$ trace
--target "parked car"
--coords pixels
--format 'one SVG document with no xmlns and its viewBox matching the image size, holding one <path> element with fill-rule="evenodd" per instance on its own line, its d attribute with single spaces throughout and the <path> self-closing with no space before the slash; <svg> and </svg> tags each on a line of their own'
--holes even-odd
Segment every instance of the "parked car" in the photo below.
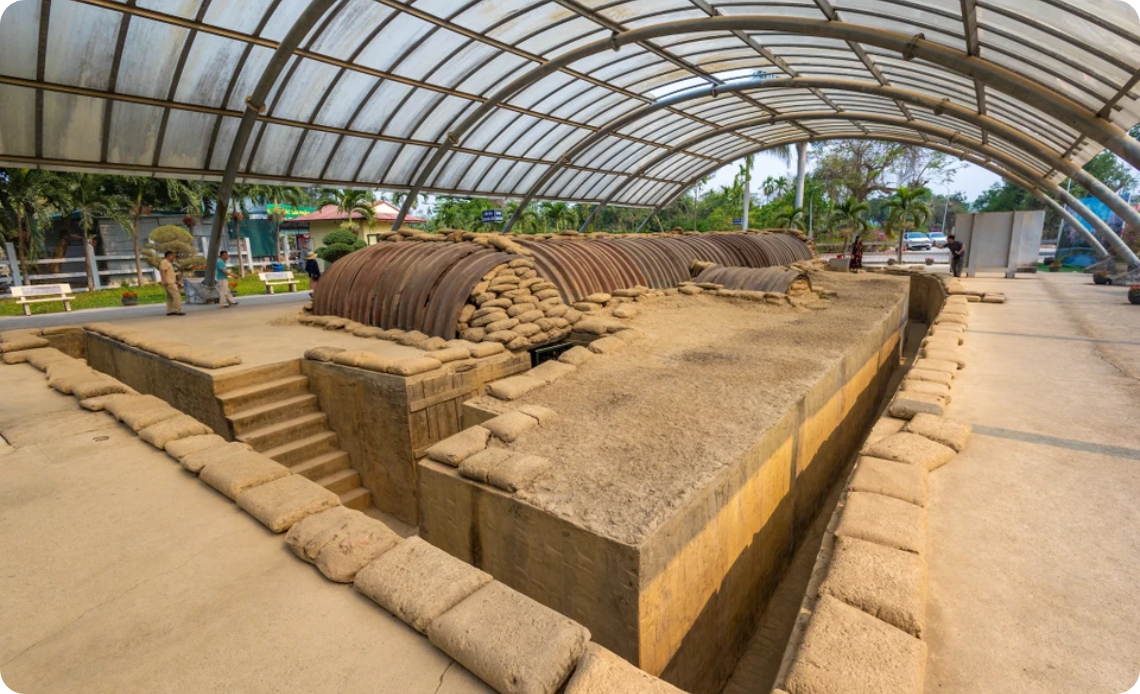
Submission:
<svg viewBox="0 0 1140 694">
<path fill-rule="evenodd" d="M 909 251 L 924 250 L 931 250 L 932 246 L 931 239 L 925 234 L 918 232 L 909 232 L 905 234 L 905 249 Z"/>
<path fill-rule="evenodd" d="M 932 244 L 936 246 L 944 246 L 948 241 L 946 235 L 940 232 L 930 232 L 928 236 Z"/>
</svg>

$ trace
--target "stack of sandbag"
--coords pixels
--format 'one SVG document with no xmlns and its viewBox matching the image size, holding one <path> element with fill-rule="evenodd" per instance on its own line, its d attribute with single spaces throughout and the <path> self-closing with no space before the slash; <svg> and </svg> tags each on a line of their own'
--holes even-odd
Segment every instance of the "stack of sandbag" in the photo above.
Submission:
<svg viewBox="0 0 1140 694">
<path fill-rule="evenodd" d="M 512 350 L 524 350 L 559 341 L 569 335 L 573 324 L 581 318 L 581 312 L 566 305 L 554 284 L 538 276 L 533 261 L 528 258 L 517 258 L 490 270 L 473 288 L 468 301 L 458 316 L 457 331 L 462 339 L 475 343 L 494 342 L 502 344 Z"/>
</svg>

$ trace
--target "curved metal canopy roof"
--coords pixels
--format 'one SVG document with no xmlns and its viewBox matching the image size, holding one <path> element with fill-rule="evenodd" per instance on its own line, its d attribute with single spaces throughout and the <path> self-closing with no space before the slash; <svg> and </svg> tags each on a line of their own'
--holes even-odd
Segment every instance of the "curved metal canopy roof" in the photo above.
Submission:
<svg viewBox="0 0 1140 694">
<path fill-rule="evenodd" d="M 709 169 L 779 143 L 850 136 L 907 138 L 978 155 L 995 170 L 1049 191 L 1106 146 L 1137 166 L 1140 148 L 1125 131 L 1140 120 L 1140 22 L 1130 5 L 1114 0 L 503 0 L 19 0 L 0 21 L 0 164 L 153 174 L 163 176 L 222 178 L 248 104 L 252 129 L 243 151 L 233 158 L 237 179 L 422 190 L 428 192 L 549 199 L 654 207 L 677 196 Z"/>
</svg>

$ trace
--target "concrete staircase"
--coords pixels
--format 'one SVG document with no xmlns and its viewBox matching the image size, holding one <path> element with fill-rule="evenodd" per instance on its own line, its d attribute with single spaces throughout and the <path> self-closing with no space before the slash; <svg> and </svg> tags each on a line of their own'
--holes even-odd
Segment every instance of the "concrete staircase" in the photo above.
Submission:
<svg viewBox="0 0 1140 694">
<path fill-rule="evenodd" d="M 337 434 L 328 427 L 327 416 L 320 409 L 316 396 L 310 392 L 307 377 L 301 374 L 299 360 L 262 367 L 238 374 L 219 383 L 216 394 L 221 402 L 235 439 L 250 445 L 256 450 L 339 495 L 343 505 L 360 510 L 366 509 L 371 503 L 370 491 L 362 487 L 359 473 L 351 467 L 349 454 L 339 448 Z"/>
</svg>

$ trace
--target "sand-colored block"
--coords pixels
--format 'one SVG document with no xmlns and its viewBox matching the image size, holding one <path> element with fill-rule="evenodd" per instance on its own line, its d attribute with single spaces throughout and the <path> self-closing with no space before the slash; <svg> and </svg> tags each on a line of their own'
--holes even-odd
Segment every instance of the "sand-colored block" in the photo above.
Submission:
<svg viewBox="0 0 1140 694">
<path fill-rule="evenodd" d="M 115 394 L 133 394 L 137 392 L 115 379 L 107 376 L 74 384 L 72 388 L 72 395 L 81 400 Z"/>
<path fill-rule="evenodd" d="M 530 370 L 526 375 L 541 380 L 546 384 L 550 384 L 558 380 L 575 372 L 577 368 L 572 365 L 558 361 L 547 361 Z"/>
<path fill-rule="evenodd" d="M 866 443 L 870 443 L 879 440 L 902 430 L 906 423 L 906 420 L 899 419 L 885 415 L 876 421 L 866 439 Z"/>
<path fill-rule="evenodd" d="M 543 380 L 526 375 L 518 375 L 499 380 L 487 385 L 488 393 L 494 397 L 502 400 L 511 401 L 519 398 L 546 384 Z"/>
<path fill-rule="evenodd" d="M 956 454 L 954 449 L 919 435 L 903 431 L 864 447 L 862 454 L 894 461 L 924 466 L 929 472 L 951 461 Z"/>
<path fill-rule="evenodd" d="M 62 361 L 71 360 L 72 358 L 58 349 L 47 347 L 47 348 L 27 350 L 23 351 L 23 356 L 26 361 L 41 371 L 45 371 L 50 364 Z"/>
<path fill-rule="evenodd" d="M 683 694 L 682 691 L 662 680 L 649 675 L 632 664 L 595 643 L 589 643 L 586 650 L 562 694 Z"/>
<path fill-rule="evenodd" d="M 205 351 L 193 354 L 183 361 L 197 367 L 211 370 L 240 365 L 242 361 L 241 357 L 236 355 L 223 355 Z"/>
<path fill-rule="evenodd" d="M 40 337 L 29 335 L 23 336 L 14 336 L 10 339 L 0 344 L 0 353 L 4 354 L 21 351 L 40 348 L 45 348 L 50 345 L 49 341 Z"/>
<path fill-rule="evenodd" d="M 427 449 L 426 453 L 427 457 L 438 462 L 457 467 L 468 457 L 486 448 L 491 432 L 482 426 L 473 426 L 439 442 Z"/>
<path fill-rule="evenodd" d="M 838 537 L 836 543 L 827 575 L 819 590 L 820 595 L 830 595 L 918 638 L 922 638 L 925 624 L 926 582 L 926 561 L 919 555 L 852 538 Z"/>
<path fill-rule="evenodd" d="M 339 497 L 323 487 L 300 475 L 289 475 L 277 480 L 248 489 L 237 496 L 237 505 L 272 531 L 278 533 L 284 532 L 297 522 L 312 514 L 340 505 Z"/>
<path fill-rule="evenodd" d="M 626 342 L 614 336 L 608 336 L 592 341 L 589 346 L 589 349 L 596 354 L 608 354 L 620 351 L 626 347 Z"/>
<path fill-rule="evenodd" d="M 861 492 L 850 492 L 835 532 L 837 536 L 854 538 L 921 555 L 925 553 L 926 539 L 926 509 L 904 501 L 881 495 Z"/>
<path fill-rule="evenodd" d="M 188 415 L 180 414 L 174 417 L 164 420 L 144 429 L 139 432 L 139 437 L 156 448 L 163 449 L 171 442 L 193 436 L 204 436 L 212 433 L 209 427 Z"/>
<path fill-rule="evenodd" d="M 966 365 L 966 361 L 963 355 L 957 349 L 948 349 L 926 348 L 924 351 L 924 358 L 931 360 L 952 362 L 957 365 L 959 370 L 964 369 Z"/>
<path fill-rule="evenodd" d="M 915 379 L 916 380 L 904 379 L 901 385 L 900 390 L 905 393 L 918 393 L 940 397 L 945 405 L 951 403 L 951 389 L 948 385 Z"/>
<path fill-rule="evenodd" d="M 525 405 L 519 408 L 518 411 L 534 418 L 542 425 L 547 423 L 557 417 L 557 413 L 553 409 L 542 406 L 533 405 Z"/>
<path fill-rule="evenodd" d="M 419 632 L 425 633 L 433 621 L 492 580 L 490 575 L 415 537 L 402 542 L 360 570 L 355 577 L 354 586 L 360 592 Z"/>
<path fill-rule="evenodd" d="M 959 452 L 964 448 L 972 432 L 972 424 L 949 418 L 923 414 L 918 415 L 909 422 L 905 428 L 906 432 L 919 435 Z"/>
<path fill-rule="evenodd" d="M 934 325 L 953 324 L 959 324 L 964 326 L 968 325 L 968 317 L 960 315 L 941 313 L 934 321 Z"/>
<path fill-rule="evenodd" d="M 106 380 L 107 376 L 92 369 L 83 362 L 79 361 L 73 364 L 60 363 L 50 366 L 48 370 L 48 386 L 61 393 L 72 394 L 75 386 L 84 383 L 92 383 Z"/>
<path fill-rule="evenodd" d="M 118 420 L 137 432 L 149 426 L 177 416 L 181 413 L 159 398 L 149 395 L 140 395 L 108 403 L 106 409 L 114 415 Z"/>
<path fill-rule="evenodd" d="M 550 468 L 552 464 L 548 459 L 533 455 L 523 454 L 516 454 L 491 469 L 487 478 L 487 483 L 510 493 L 514 493 L 527 487 L 544 472 Z"/>
<path fill-rule="evenodd" d="M 920 413 L 927 413 L 941 416 L 944 412 L 945 399 L 938 396 L 912 392 L 899 392 L 894 398 L 890 404 L 888 411 L 891 416 L 902 419 L 909 419 Z"/>
<path fill-rule="evenodd" d="M 227 441 L 222 437 L 215 434 L 207 434 L 186 437 L 168 442 L 164 449 L 169 456 L 180 461 L 187 456 L 202 451 L 227 445 Z"/>
<path fill-rule="evenodd" d="M 890 497 L 924 507 L 928 505 L 927 471 L 924 467 L 866 456 L 861 456 L 847 487 L 849 491 L 872 493 Z"/>
<path fill-rule="evenodd" d="M 290 475 L 289 470 L 272 459 L 253 451 L 249 451 L 244 454 L 223 458 L 204 467 L 200 472 L 200 479 L 229 498 L 235 500 L 242 492 Z"/>
<path fill-rule="evenodd" d="M 538 419 L 519 410 L 514 410 L 487 420 L 483 425 L 495 437 L 507 443 L 511 443 L 528 431 L 539 426 Z"/>
<path fill-rule="evenodd" d="M 595 356 L 588 348 L 581 346 L 575 346 L 568 350 L 559 357 L 559 361 L 575 366 L 579 366 L 585 363 Z"/>
<path fill-rule="evenodd" d="M 958 370 L 957 362 L 941 360 L 936 360 L 929 358 L 921 358 L 916 361 L 913 368 L 916 370 L 942 372 L 954 375 Z"/>
<path fill-rule="evenodd" d="M 912 381 L 923 381 L 942 384 L 949 387 L 953 381 L 953 377 L 950 373 L 942 371 L 936 371 L 914 368 L 907 372 L 906 379 Z"/>
<path fill-rule="evenodd" d="M 784 688 L 790 694 L 918 694 L 923 692 L 927 651 L 925 643 L 888 624 L 830 596 L 822 596 L 808 624 L 802 642 L 790 666 Z"/>
<path fill-rule="evenodd" d="M 585 627 L 498 582 L 493 581 L 429 624 L 427 634 L 432 643 L 502 694 L 554 694 L 567 680 L 585 651 L 591 635 Z"/>
<path fill-rule="evenodd" d="M 469 457 L 459 465 L 459 472 L 461 476 L 483 483 L 488 483 L 491 471 L 507 461 L 511 457 L 517 454 L 505 448 L 488 448 Z"/>
<path fill-rule="evenodd" d="M 135 396 L 137 393 L 132 392 L 130 393 L 117 393 L 80 400 L 79 404 L 81 408 L 90 411 L 100 412 L 105 410 L 108 404 L 118 399 Z"/>
<path fill-rule="evenodd" d="M 251 447 L 246 444 L 235 442 L 228 442 L 223 446 L 213 447 L 188 454 L 182 457 L 179 461 L 180 465 L 188 471 L 197 474 L 201 472 L 206 466 L 217 463 L 227 458 L 243 454 L 252 451 Z"/>
<path fill-rule="evenodd" d="M 474 345 L 469 351 L 472 358 L 483 358 L 493 356 L 505 352 L 505 347 L 501 344 L 493 342 L 483 342 Z"/>
<path fill-rule="evenodd" d="M 311 360 L 325 362 L 329 362 L 333 360 L 335 356 L 346 351 L 344 348 L 325 346 L 308 349 L 305 353 L 305 358 Z"/>
<path fill-rule="evenodd" d="M 982 303 L 993 304 L 1003 304 L 1007 301 L 1005 295 L 1000 293 L 988 293 L 980 299 Z"/>
<path fill-rule="evenodd" d="M 358 511 L 338 506 L 310 516 L 293 525 L 286 537 L 286 543 L 297 556 L 315 565 L 329 580 L 345 583 L 351 583 L 360 569 L 367 565 L 400 542 L 400 538 L 383 523 Z"/>
<path fill-rule="evenodd" d="M 442 363 L 438 360 L 431 357 L 419 357 L 398 360 L 392 363 L 387 369 L 387 373 L 403 376 L 411 376 L 436 370 L 442 368 Z"/>
<path fill-rule="evenodd" d="M 960 326 L 936 326 L 931 329 L 930 336 L 933 338 L 938 338 L 942 340 L 954 342 L 959 345 L 964 345 L 966 333 Z"/>
</svg>

